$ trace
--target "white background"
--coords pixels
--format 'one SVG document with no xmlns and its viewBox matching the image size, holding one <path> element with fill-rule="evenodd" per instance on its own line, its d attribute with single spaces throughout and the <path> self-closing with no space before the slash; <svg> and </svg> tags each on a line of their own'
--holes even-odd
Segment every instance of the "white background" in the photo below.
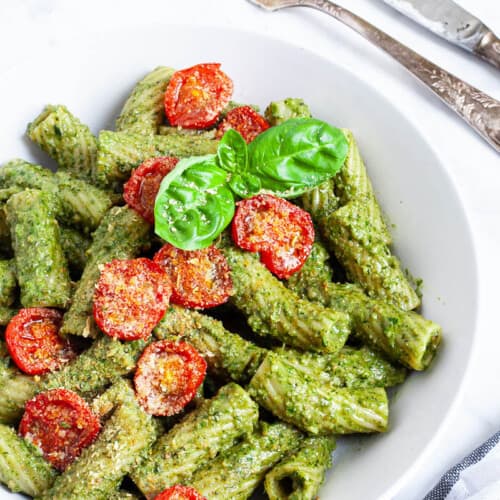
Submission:
<svg viewBox="0 0 500 500">
<path fill-rule="evenodd" d="M 500 285 L 500 156 L 496 153 L 395 62 L 357 35 L 330 18 L 308 9 L 294 9 L 272 14 L 260 10 L 241 0 L 160 0 L 136 1 L 0 0 L 0 73 L 26 57 L 38 54 L 42 57 L 53 48 L 79 38 L 121 27 L 148 26 L 156 30 L 166 29 L 167 24 L 186 24 L 234 27 L 269 35 L 299 44 L 349 68 L 376 87 L 400 108 L 435 146 L 444 165 L 455 181 L 473 229 L 480 271 L 480 310 L 477 345 L 461 403 L 441 438 L 431 459 L 419 468 L 398 496 L 398 500 L 420 500 L 446 469 L 500 428 L 500 331 L 498 317 L 500 306 L 498 289 Z M 438 64 L 500 100 L 500 72 L 432 35 L 392 10 L 379 0 L 344 0 L 339 2 Z M 481 18 L 500 34 L 500 2 L 493 0 L 461 0 L 460 4 Z M 0 159 L 2 145 L 8 138 L 0 137 Z M 33 75 L 33 90 L 36 91 L 36 75 Z"/>
</svg>

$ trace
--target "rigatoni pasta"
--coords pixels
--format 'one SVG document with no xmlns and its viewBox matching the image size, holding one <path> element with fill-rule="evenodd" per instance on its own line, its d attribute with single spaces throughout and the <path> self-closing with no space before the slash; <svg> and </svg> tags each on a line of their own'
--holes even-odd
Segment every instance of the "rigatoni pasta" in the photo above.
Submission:
<svg viewBox="0 0 500 500">
<path fill-rule="evenodd" d="M 63 325 L 28 319 L 19 332 L 11 321 L 5 343 L 0 341 L 0 479 L 8 488 L 42 499 L 151 499 L 168 488 L 192 488 L 209 500 L 247 500 L 263 481 L 269 499 L 315 499 L 329 467 L 338 435 L 387 431 L 389 423 L 389 399 L 385 389 L 402 383 L 411 370 L 423 370 L 432 362 L 441 338 L 440 326 L 412 311 L 420 301 L 390 250 L 391 237 L 352 133 L 313 119 L 303 99 L 289 98 L 270 104 L 263 118 L 256 108 L 230 102 L 232 82 L 214 62 L 178 71 L 162 65 L 145 75 L 134 87 L 111 130 L 101 130 L 97 137 L 62 105 L 48 106 L 28 126 L 27 135 L 59 164 L 56 173 L 21 159 L 6 162 L 0 169 L 0 324 L 7 324 L 18 310 L 27 314 L 32 307 L 57 308 Z M 275 197 L 289 212 L 245 212 L 235 227 L 205 240 L 203 232 L 220 215 L 210 212 L 207 201 L 223 192 L 224 201 L 215 205 L 233 213 L 239 198 Z M 15 342 L 32 342 L 35 359 L 53 356 L 61 336 L 75 352 L 62 365 L 33 377 L 16 357 Z M 161 218 L 167 212 L 155 209 L 158 191 L 169 204 L 172 240 L 142 216 L 147 212 Z M 50 405 L 58 425 L 53 430 L 38 403 L 56 394 L 67 407 L 75 400 L 74 414 Z M 92 440 L 77 444 L 85 419 L 75 424 L 83 407 L 96 428 Z M 146 323 L 154 316 L 151 328 L 137 336 L 128 328 L 142 317 Z M 38 411 L 48 428 L 41 430 L 24 422 Z M 274 251 L 282 252 L 277 266 L 265 259 Z M 161 156 L 168 167 L 159 174 L 156 158 Z M 144 278 L 154 270 L 162 287 Z M 102 280 L 112 263 L 120 272 Z M 218 301 L 210 302 L 216 288 L 223 291 Z M 262 138 L 270 126 L 271 147 Z M 172 178 L 179 180 L 175 190 L 167 191 Z M 203 166 L 195 175 L 188 169 L 199 163 Z M 189 108 L 201 98 L 202 109 Z M 55 460 L 50 445 L 63 456 Z M 68 459 L 63 444 L 75 453 Z M 128 197 L 135 181 L 134 202 Z M 113 332 L 105 327 L 112 320 Z"/>
</svg>

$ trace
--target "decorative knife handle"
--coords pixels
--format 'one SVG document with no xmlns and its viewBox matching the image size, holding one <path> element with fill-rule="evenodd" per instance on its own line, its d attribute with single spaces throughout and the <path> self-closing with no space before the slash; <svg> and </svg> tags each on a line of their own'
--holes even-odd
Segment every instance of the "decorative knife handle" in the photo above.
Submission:
<svg viewBox="0 0 500 500">
<path fill-rule="evenodd" d="M 478 55 L 485 60 L 500 69 L 500 40 L 493 32 L 489 31 L 483 37 L 478 45 L 474 51 Z"/>
<path fill-rule="evenodd" d="M 330 15 L 356 31 L 377 46 L 389 54 L 405 67 L 462 118 L 500 153 L 500 102 L 461 80 L 423 57 L 350 11 L 327 0 L 250 0 L 270 10 L 274 10 L 290 7 L 304 6 L 316 9 Z M 499 47 L 490 48 L 486 40 L 483 50 L 488 53 L 492 50 L 496 52 Z"/>
</svg>

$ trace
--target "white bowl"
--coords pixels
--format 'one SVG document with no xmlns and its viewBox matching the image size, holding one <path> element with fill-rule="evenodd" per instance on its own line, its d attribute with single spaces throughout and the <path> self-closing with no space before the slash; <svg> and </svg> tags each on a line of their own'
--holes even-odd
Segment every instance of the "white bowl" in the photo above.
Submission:
<svg viewBox="0 0 500 500">
<path fill-rule="evenodd" d="M 394 228 L 395 251 L 414 276 L 424 279 L 423 314 L 443 326 L 444 342 L 434 363 L 427 372 L 412 375 L 392 400 L 389 432 L 383 435 L 341 439 L 332 468 L 321 491 L 321 497 L 351 500 L 391 497 L 405 482 L 418 462 L 423 460 L 446 421 L 460 391 L 472 349 L 477 311 L 477 285 L 476 264 L 470 230 L 455 188 L 434 152 L 440 144 L 430 144 L 405 117 L 407 110 L 398 110 L 369 84 L 347 70 L 302 49 L 280 41 L 242 32 L 207 28 L 170 26 L 160 30 L 109 33 L 100 40 L 86 40 L 20 64 L 0 80 L 1 137 L 0 162 L 19 156 L 50 166 L 45 156 L 23 136 L 27 122 L 34 118 L 46 103 L 63 103 L 94 131 L 111 126 L 126 96 L 136 81 L 149 70 L 160 64 L 183 68 L 199 62 L 222 62 L 223 68 L 235 81 L 235 100 L 266 106 L 269 101 L 290 96 L 305 98 L 315 116 L 338 126 L 352 129 L 359 143 L 380 202 Z M 0 492 L 0 498 L 15 498 L 10 493 Z"/>
</svg>

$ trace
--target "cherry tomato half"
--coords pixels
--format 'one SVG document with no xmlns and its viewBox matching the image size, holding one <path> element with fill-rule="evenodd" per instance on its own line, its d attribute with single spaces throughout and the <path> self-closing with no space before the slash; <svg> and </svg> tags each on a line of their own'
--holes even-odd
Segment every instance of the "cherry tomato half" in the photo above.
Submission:
<svg viewBox="0 0 500 500">
<path fill-rule="evenodd" d="M 194 129 L 206 128 L 214 124 L 217 120 L 222 110 L 228 103 L 232 94 L 233 88 L 232 80 L 220 69 L 220 64 L 216 63 L 200 64 L 175 72 L 170 80 L 165 93 L 165 113 L 171 125 Z"/>
<path fill-rule="evenodd" d="M 206 362 L 194 347 L 188 343 L 163 340 L 155 342 L 146 347 L 138 361 L 134 379 L 137 398 L 145 411 L 152 415 L 159 416 L 169 416 L 180 412 L 194 397 L 198 388 L 203 381 L 206 373 Z"/>
<path fill-rule="evenodd" d="M 310 253 L 314 240 L 314 228 L 310 214 L 284 199 L 271 195 L 263 194 L 238 202 L 236 211 L 232 224 L 232 234 L 234 242 L 241 248 L 254 252 L 259 252 L 263 264 L 278 277 L 283 279 L 288 278 L 302 267 Z"/>
<path fill-rule="evenodd" d="M 232 291 L 232 281 L 229 266 L 223 253 L 213 246 L 201 250 L 187 251 L 179 249 L 169 244 L 165 244 L 154 256 L 154 261 L 165 269 L 172 282 L 172 291 L 171 302 L 185 307 L 198 308 L 210 308 L 221 304 L 227 301 Z"/>
<path fill-rule="evenodd" d="M 218 127 L 216 137 L 222 137 L 227 130 L 232 128 L 241 134 L 247 143 L 251 142 L 253 140 L 261 133 L 270 127 L 269 123 L 250 106 L 242 106 L 233 109 L 227 113 L 226 117 L 221 122 Z"/>
<path fill-rule="evenodd" d="M 156 325 L 161 319 L 165 313 L 171 293 L 171 284 L 167 273 L 156 263 L 146 258 L 138 258 L 129 260 L 114 260 L 104 265 L 94 293 L 93 315 L 98 327 L 108 336 L 126 340 L 147 339 Z"/>
<path fill-rule="evenodd" d="M 148 222 L 154 224 L 154 206 L 156 197 L 162 180 L 169 172 L 173 170 L 179 160 L 174 157 L 159 157 L 149 159 L 143 162 L 137 169 L 133 170 L 130 178 L 124 185 L 124 190 L 123 195 L 125 202 Z"/>
<path fill-rule="evenodd" d="M 31 375 L 37 375 L 55 371 L 77 356 L 68 340 L 59 337 L 58 333 L 62 320 L 62 313 L 55 309 L 43 308 L 26 308 L 20 310 L 18 314 L 11 319 L 5 331 L 5 338 L 8 350 L 16 365 L 24 372 Z"/>
<path fill-rule="evenodd" d="M 25 411 L 20 423 L 19 430 L 20 434 L 42 450 L 43 456 L 57 469 L 62 471 L 78 457 L 83 449 L 91 444 L 97 436 L 100 430 L 99 418 L 93 413 L 87 403 L 75 392 L 63 388 L 59 388 L 40 393 L 26 404 Z"/>
</svg>

